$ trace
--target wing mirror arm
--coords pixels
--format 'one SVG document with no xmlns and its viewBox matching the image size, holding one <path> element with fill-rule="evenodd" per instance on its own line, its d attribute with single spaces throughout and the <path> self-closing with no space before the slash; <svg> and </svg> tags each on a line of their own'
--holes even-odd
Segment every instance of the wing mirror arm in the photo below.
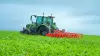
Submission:
<svg viewBox="0 0 100 56">
<path fill-rule="evenodd" d="M 31 15 L 30 19 L 33 24 L 32 17 L 34 16 L 36 19 L 37 15 Z"/>
</svg>

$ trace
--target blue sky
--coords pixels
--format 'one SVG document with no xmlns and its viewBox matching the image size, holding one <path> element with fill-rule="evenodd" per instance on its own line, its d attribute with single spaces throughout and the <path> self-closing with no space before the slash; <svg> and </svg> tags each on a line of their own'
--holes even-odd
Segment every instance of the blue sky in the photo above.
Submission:
<svg viewBox="0 0 100 56">
<path fill-rule="evenodd" d="M 99 30 L 100 26 L 100 0 L 40 0 L 42 1 L 38 0 L 8 0 L 10 1 L 6 0 L 0 0 L 0 30 L 21 30 L 22 28 L 23 25 L 24 27 L 27 23 L 31 23 L 29 17 L 30 19 L 30 15 L 34 14 L 38 15 L 42 15 L 43 11 L 44 12 L 46 16 L 51 14 L 52 12 L 53 16 L 55 16 L 54 20 L 57 24 L 57 26 L 61 29 L 66 29 L 66 31 L 70 32 L 74 32 L 86 34 L 100 35 L 100 28 Z"/>
</svg>

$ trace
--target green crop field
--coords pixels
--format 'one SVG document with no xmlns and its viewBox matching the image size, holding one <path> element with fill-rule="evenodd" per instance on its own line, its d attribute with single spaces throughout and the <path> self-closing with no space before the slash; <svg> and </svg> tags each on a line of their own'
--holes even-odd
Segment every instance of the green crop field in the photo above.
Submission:
<svg viewBox="0 0 100 56">
<path fill-rule="evenodd" d="M 0 56 L 100 56 L 100 36 L 90 35 L 84 35 L 82 38 L 78 39 L 60 38 L 53 38 L 44 36 L 34 35 L 25 35 L 18 33 L 20 32 L 14 31 L 0 31 Z"/>
</svg>

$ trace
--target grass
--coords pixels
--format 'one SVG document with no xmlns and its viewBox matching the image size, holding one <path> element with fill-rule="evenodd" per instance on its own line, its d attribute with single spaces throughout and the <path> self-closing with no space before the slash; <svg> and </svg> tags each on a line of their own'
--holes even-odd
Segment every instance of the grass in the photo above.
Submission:
<svg viewBox="0 0 100 56">
<path fill-rule="evenodd" d="M 61 38 L 53 38 L 44 36 L 34 35 L 25 35 L 18 33 L 20 32 L 14 31 L 0 31 L 0 56 L 100 56 L 99 51 L 100 53 L 100 36 L 90 35 L 84 35 L 82 38 L 78 39 Z"/>
</svg>

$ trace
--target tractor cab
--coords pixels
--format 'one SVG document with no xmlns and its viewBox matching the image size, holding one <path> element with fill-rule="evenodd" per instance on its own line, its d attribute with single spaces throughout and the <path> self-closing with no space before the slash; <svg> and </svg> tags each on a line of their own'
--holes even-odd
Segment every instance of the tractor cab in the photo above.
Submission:
<svg viewBox="0 0 100 56">
<path fill-rule="evenodd" d="M 36 19 L 36 23 L 38 26 L 42 24 L 46 25 L 48 21 L 49 22 L 51 26 L 53 23 L 53 18 L 55 17 L 51 16 L 43 16 L 32 15 L 30 19 L 31 19 L 32 22 L 32 17 L 34 16 Z"/>
</svg>

